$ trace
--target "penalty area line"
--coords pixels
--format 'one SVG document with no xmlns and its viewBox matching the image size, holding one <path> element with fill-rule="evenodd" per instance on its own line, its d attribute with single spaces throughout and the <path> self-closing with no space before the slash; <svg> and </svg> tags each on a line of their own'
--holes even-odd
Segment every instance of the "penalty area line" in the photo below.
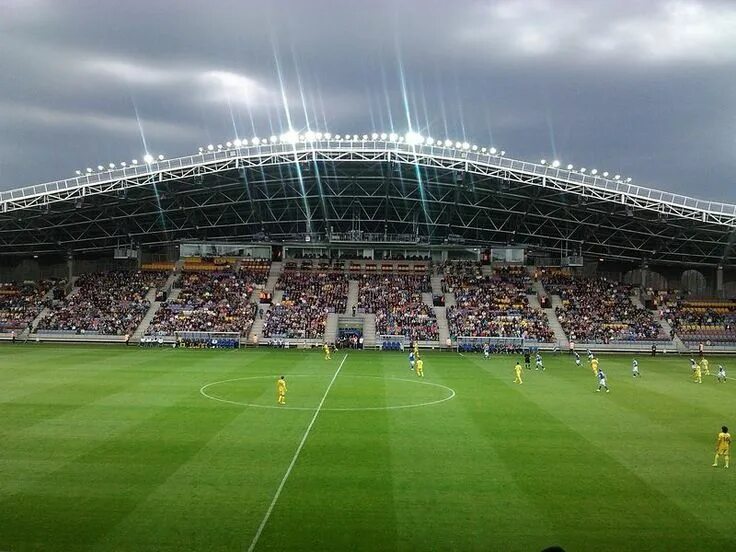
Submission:
<svg viewBox="0 0 736 552">
<path fill-rule="evenodd" d="M 346 353 L 328 385 L 300 442 L 284 475 L 282 478 L 268 509 L 265 514 L 252 541 L 247 549 L 248 552 L 252 552 L 255 548 L 266 525 L 273 511 L 288 478 L 293 468 L 317 418 L 320 412 L 328 394 L 333 384 L 341 370 L 348 356 Z"/>
</svg>

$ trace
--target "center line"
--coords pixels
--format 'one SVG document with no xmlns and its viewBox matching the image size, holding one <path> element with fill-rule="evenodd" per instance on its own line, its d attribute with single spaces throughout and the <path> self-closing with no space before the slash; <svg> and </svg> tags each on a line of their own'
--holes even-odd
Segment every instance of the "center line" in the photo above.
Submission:
<svg viewBox="0 0 736 552">
<path fill-rule="evenodd" d="M 281 481 L 266 513 L 250 545 L 247 550 L 251 552 L 254 550 L 261 535 L 271 515 L 289 476 L 307 439 L 310 432 L 317 418 L 329 392 L 341 369 L 348 355 L 346 354 L 342 360 L 331 380 L 305 432 L 287 469 Z"/>
</svg>

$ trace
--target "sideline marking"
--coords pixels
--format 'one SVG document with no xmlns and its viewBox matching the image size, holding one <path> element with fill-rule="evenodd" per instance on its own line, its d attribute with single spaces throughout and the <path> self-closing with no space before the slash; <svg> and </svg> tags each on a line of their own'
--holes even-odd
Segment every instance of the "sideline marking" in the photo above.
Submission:
<svg viewBox="0 0 736 552">
<path fill-rule="evenodd" d="M 415 408 L 433 405 L 448 401 L 454 398 L 457 393 L 451 388 L 441 384 L 413 379 L 398 378 L 366 375 L 350 375 L 343 378 L 368 378 L 381 379 L 387 381 L 398 381 L 426 385 L 440 388 L 449 391 L 449 396 L 429 402 L 401 405 L 374 407 L 354 407 L 332 408 L 322 408 L 322 411 L 341 411 L 345 412 L 397 410 L 402 409 Z M 206 391 L 209 387 L 229 382 L 273 378 L 272 374 L 265 376 L 255 376 L 236 378 L 214 382 L 206 384 L 200 388 L 200 394 L 209 399 L 224 403 L 242 406 L 267 409 L 311 411 L 314 407 L 296 407 L 267 405 L 234 401 L 208 394 Z M 315 377 L 318 375 L 312 374 L 292 374 L 288 377 Z"/>
<path fill-rule="evenodd" d="M 319 404 L 316 409 L 312 418 L 301 440 L 289 465 L 281 481 L 266 513 L 250 545 L 247 550 L 251 552 L 254 550 L 263 531 L 278 500 L 288 478 L 308 437 L 309 434 L 320 412 L 328 394 L 342 367 L 347 358 L 348 354 L 345 355 L 332 378 Z"/>
</svg>

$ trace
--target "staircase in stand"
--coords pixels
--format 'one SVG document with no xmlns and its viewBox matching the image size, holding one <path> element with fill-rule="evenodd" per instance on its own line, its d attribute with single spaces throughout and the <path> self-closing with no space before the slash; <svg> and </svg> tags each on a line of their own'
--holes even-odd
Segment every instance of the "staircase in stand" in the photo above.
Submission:
<svg viewBox="0 0 736 552">
<path fill-rule="evenodd" d="M 268 278 L 265 286 L 265 290 L 273 294 L 275 290 L 276 284 L 282 272 L 282 268 L 283 266 L 282 262 L 273 262 L 270 268 Z"/>
<path fill-rule="evenodd" d="M 450 337 L 449 328 L 446 313 L 446 307 L 433 307 L 434 312 L 437 320 L 438 326 L 438 334 L 440 347 L 445 347 L 447 344 Z"/>
<path fill-rule="evenodd" d="M 352 315 L 352 310 L 354 306 L 357 309 L 359 298 L 359 282 L 356 280 L 349 280 L 349 287 L 347 299 L 347 303 L 346 307 L 345 314 Z"/>
<path fill-rule="evenodd" d="M 375 313 L 366 313 L 364 316 L 363 330 L 364 344 L 364 349 L 373 349 L 377 346 L 376 323 Z"/>
<path fill-rule="evenodd" d="M 443 274 L 433 274 L 431 277 L 431 285 L 432 293 L 439 296 L 443 294 L 442 287 L 442 282 Z"/>
<path fill-rule="evenodd" d="M 551 300 L 552 308 L 543 309 L 543 311 L 547 317 L 550 328 L 553 331 L 555 339 L 559 345 L 561 351 L 567 350 L 569 347 L 569 341 L 555 313 L 555 308 L 562 306 L 562 301 L 558 295 L 552 295 Z"/>
<path fill-rule="evenodd" d="M 445 302 L 445 307 L 453 307 L 457 305 L 456 300 L 456 298 L 454 292 L 448 292 L 444 294 Z"/>
<path fill-rule="evenodd" d="M 261 342 L 263 329 L 267 314 L 271 305 L 267 304 L 262 304 L 258 306 L 263 312 L 263 316 L 257 315 L 247 335 L 247 344 L 257 344 Z"/>
<path fill-rule="evenodd" d="M 331 344 L 334 344 L 337 338 L 338 327 L 339 313 L 328 313 L 325 329 L 324 338 L 324 342 Z"/>
<path fill-rule="evenodd" d="M 151 305 L 146 313 L 146 314 L 139 325 L 133 333 L 130 341 L 135 343 L 140 341 L 140 339 L 144 336 L 146 331 L 150 325 L 156 313 L 159 309 L 162 303 L 159 301 L 155 301 L 157 291 L 155 287 L 149 290 L 145 298 Z"/>
<path fill-rule="evenodd" d="M 430 307 L 430 308 L 433 307 L 433 297 L 432 292 L 424 292 L 420 295 L 422 295 L 422 299 L 424 304 Z"/>
<path fill-rule="evenodd" d="M 537 295 L 535 294 L 527 294 L 526 297 L 528 301 L 529 307 L 533 308 L 534 309 L 540 309 L 542 308 Z"/>
</svg>

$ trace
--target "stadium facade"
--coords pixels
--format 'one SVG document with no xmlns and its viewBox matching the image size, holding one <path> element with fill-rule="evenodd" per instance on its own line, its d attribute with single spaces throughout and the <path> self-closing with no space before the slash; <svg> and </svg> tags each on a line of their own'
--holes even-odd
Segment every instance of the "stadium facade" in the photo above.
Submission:
<svg viewBox="0 0 736 552">
<path fill-rule="evenodd" d="M 736 206 L 640 187 L 608 173 L 512 159 L 494 149 L 453 141 L 431 141 L 412 134 L 334 135 L 313 133 L 240 141 L 202 148 L 198 154 L 172 159 L 148 159 L 143 163 L 81 172 L 76 178 L 0 192 L 0 250 L 3 280 L 67 275 L 116 266 L 113 251 L 134 251 L 138 261 L 178 257 L 180 243 L 247 243 L 345 253 L 398 250 L 410 254 L 427 252 L 440 259 L 455 251 L 507 250 L 522 249 L 528 261 L 541 265 L 582 266 L 582 270 L 613 274 L 637 284 L 687 288 L 714 295 L 732 295 L 736 290 L 736 275 L 731 262 L 736 231 Z"/>
</svg>

